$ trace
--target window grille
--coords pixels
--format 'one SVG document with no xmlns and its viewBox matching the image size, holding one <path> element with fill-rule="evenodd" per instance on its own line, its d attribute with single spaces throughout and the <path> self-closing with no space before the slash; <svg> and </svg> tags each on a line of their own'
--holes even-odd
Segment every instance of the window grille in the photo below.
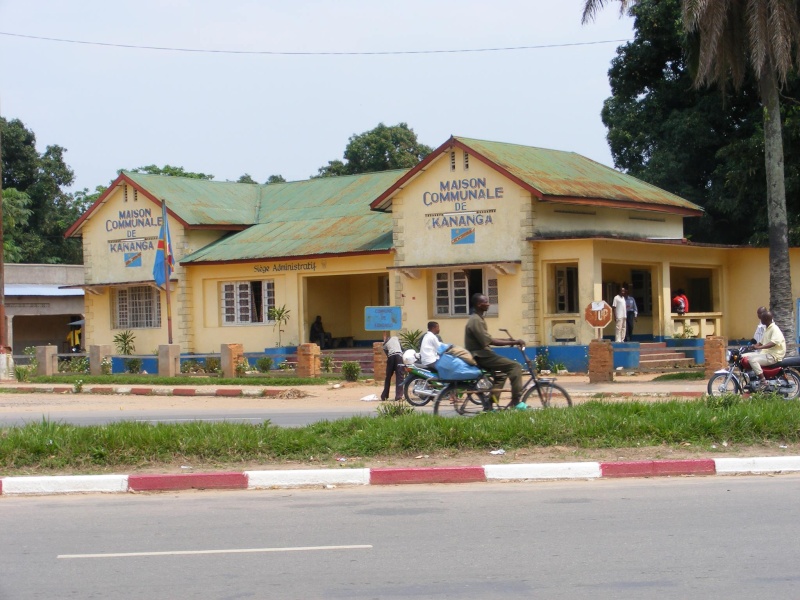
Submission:
<svg viewBox="0 0 800 600">
<path fill-rule="evenodd" d="M 117 288 L 113 296 L 114 306 L 114 329 L 128 329 L 161 328 L 160 292 L 157 288 L 149 286 L 135 286 L 137 287 Z"/>
<path fill-rule="evenodd" d="M 435 312 L 437 316 L 445 316 L 460 317 L 469 315 L 471 296 L 476 293 L 482 293 L 489 299 L 490 307 L 486 314 L 493 315 L 498 314 L 498 278 L 489 278 L 483 269 L 454 269 L 446 271 L 436 271 L 434 283 Z"/>
<path fill-rule="evenodd" d="M 455 151 L 451 151 L 450 154 L 450 169 L 451 171 L 455 171 L 456 165 L 456 155 Z"/>
<path fill-rule="evenodd" d="M 465 152 L 464 153 L 464 171 L 469 170 L 469 153 Z"/>
</svg>

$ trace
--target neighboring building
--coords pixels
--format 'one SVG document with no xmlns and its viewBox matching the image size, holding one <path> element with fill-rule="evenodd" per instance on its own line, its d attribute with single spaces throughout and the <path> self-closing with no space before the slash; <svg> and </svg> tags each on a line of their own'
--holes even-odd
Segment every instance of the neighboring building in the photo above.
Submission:
<svg viewBox="0 0 800 600">
<path fill-rule="evenodd" d="M 22 264 L 6 263 L 4 267 L 4 286 L 8 344 L 12 347 L 12 354 L 21 355 L 26 347 L 45 345 L 56 345 L 59 352 L 68 352 L 67 336 L 71 330 L 80 329 L 84 306 L 84 293 L 82 289 L 66 289 L 62 286 L 81 286 L 84 281 L 84 266 L 78 265 Z"/>
<path fill-rule="evenodd" d="M 470 295 L 478 290 L 490 297 L 489 329 L 498 336 L 502 327 L 534 346 L 548 346 L 585 363 L 585 348 L 596 332 L 584 322 L 584 308 L 594 300 L 611 300 L 620 283 L 626 283 L 639 306 L 637 339 L 669 339 L 690 325 L 696 334 L 750 337 L 755 306 L 768 303 L 767 250 L 692 244 L 683 238 L 683 218 L 702 215 L 702 209 L 686 200 L 573 153 L 453 137 L 412 169 L 269 185 L 239 184 L 123 172 L 66 234 L 82 236 L 85 261 L 86 344 L 110 344 L 117 331 L 135 330 L 137 352 L 148 353 L 167 341 L 164 295 L 153 283 L 152 271 L 161 219 L 161 204 L 166 201 L 176 266 L 171 289 L 174 339 L 184 352 L 217 352 L 221 343 L 242 343 L 248 353 L 276 347 L 280 333 L 268 317 L 270 307 L 288 307 L 290 318 L 279 338 L 284 346 L 307 342 L 311 323 L 318 314 L 335 339 L 369 345 L 381 334 L 364 330 L 364 306 L 400 305 L 406 329 L 423 329 L 431 318 L 440 322 L 443 340 L 461 344 Z M 682 318 L 670 311 L 671 291 L 684 287 L 691 301 L 690 313 Z"/>
</svg>

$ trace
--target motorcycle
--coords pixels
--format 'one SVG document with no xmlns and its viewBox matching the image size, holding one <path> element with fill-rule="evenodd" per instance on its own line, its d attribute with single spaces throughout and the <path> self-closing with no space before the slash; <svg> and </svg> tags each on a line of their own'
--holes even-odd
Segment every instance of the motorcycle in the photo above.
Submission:
<svg viewBox="0 0 800 600">
<path fill-rule="evenodd" d="M 718 369 L 708 382 L 707 393 L 711 396 L 719 396 L 729 393 L 740 394 L 756 392 L 775 393 L 780 394 L 785 400 L 792 400 L 800 397 L 800 375 L 794 370 L 800 366 L 800 357 L 790 357 L 772 365 L 762 367 L 767 385 L 767 389 L 762 389 L 760 381 L 751 368 L 747 359 L 744 355 L 751 349 L 746 346 L 736 349 L 728 350 L 726 355 L 729 365 L 727 369 Z"/>
<path fill-rule="evenodd" d="M 412 406 L 425 406 L 443 389 L 444 384 L 437 379 L 438 375 L 435 371 L 425 368 L 417 361 L 420 356 L 411 349 L 404 353 L 403 358 L 406 371 L 406 376 L 403 382 L 404 397 Z M 475 404 L 481 404 L 481 399 L 469 393 L 467 398 Z"/>
</svg>

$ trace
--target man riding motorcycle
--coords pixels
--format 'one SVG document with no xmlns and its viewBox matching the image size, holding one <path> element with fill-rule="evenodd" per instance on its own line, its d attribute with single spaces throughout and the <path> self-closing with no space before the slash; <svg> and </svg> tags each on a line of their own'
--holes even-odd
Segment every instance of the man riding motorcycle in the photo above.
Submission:
<svg viewBox="0 0 800 600">
<path fill-rule="evenodd" d="M 759 379 L 763 389 L 769 388 L 763 373 L 763 366 L 768 366 L 776 363 L 782 360 L 786 353 L 786 344 L 785 339 L 781 331 L 773 320 L 773 316 L 771 312 L 767 310 L 762 313 L 760 317 L 762 323 L 765 327 L 761 342 L 757 343 L 752 346 L 756 351 L 747 353 L 742 357 L 747 359 L 752 369 Z"/>
</svg>

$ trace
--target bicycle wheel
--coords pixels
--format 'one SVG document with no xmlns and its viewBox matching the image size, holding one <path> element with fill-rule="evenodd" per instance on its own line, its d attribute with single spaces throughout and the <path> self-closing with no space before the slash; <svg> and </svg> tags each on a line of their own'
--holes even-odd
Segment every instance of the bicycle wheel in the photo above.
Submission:
<svg viewBox="0 0 800 600">
<path fill-rule="evenodd" d="M 564 388 L 559 385 L 552 382 L 539 381 L 537 384 L 527 390 L 522 398 L 522 402 L 526 403 L 530 408 L 531 405 L 530 400 L 538 400 L 543 408 L 564 408 L 572 406 L 572 399 Z"/>
<path fill-rule="evenodd" d="M 731 393 L 734 394 L 741 394 L 742 392 L 738 380 L 734 377 L 726 373 L 719 373 L 712 376 L 707 385 L 707 392 L 709 396 L 720 396 Z"/>
<path fill-rule="evenodd" d="M 475 415 L 482 411 L 482 406 L 477 405 L 469 398 L 470 394 L 465 394 L 459 390 L 457 385 L 453 383 L 448 383 L 443 388 L 436 396 L 434 400 L 433 413 L 440 416 Z"/>
</svg>

